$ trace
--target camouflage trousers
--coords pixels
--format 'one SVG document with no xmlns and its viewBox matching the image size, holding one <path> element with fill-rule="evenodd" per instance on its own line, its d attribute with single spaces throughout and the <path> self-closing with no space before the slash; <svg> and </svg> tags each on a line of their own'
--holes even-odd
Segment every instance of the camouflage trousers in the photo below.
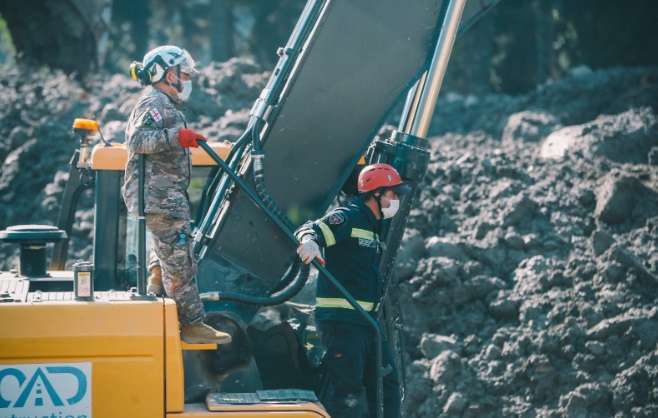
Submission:
<svg viewBox="0 0 658 418">
<path fill-rule="evenodd" d="M 163 286 L 167 295 L 173 299 L 177 305 L 179 319 L 182 325 L 194 324 L 201 322 L 205 319 L 205 311 L 199 296 L 198 288 L 195 280 L 196 264 L 192 255 L 191 229 L 188 220 L 174 218 L 164 214 L 154 213 L 146 215 L 146 225 L 152 235 L 153 249 L 161 267 Z"/>
</svg>

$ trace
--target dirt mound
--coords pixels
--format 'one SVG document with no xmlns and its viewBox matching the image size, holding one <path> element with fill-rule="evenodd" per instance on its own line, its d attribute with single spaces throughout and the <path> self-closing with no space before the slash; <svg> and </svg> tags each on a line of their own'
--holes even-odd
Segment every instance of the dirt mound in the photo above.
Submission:
<svg viewBox="0 0 658 418">
<path fill-rule="evenodd" d="M 658 106 L 658 70 L 614 70 L 595 72 L 580 70 L 563 81 L 542 86 L 526 97 L 474 97 L 448 96 L 439 106 L 431 146 L 431 161 L 417 208 L 412 211 L 399 262 L 400 300 L 407 324 L 409 361 L 406 413 L 408 417 L 496 417 L 511 416 L 568 417 L 655 416 L 658 412 L 658 326 L 658 173 L 650 158 L 658 144 L 656 113 Z"/>
</svg>

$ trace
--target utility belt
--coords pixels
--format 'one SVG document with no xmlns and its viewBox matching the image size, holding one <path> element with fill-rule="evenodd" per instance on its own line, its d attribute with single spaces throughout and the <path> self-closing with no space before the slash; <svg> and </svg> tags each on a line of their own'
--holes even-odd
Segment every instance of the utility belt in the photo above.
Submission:
<svg viewBox="0 0 658 418">
<path fill-rule="evenodd" d="M 335 308 L 342 309 L 355 310 L 355 308 L 349 303 L 347 299 L 341 298 L 332 298 L 316 297 L 316 308 Z M 370 312 L 374 311 L 378 305 L 372 302 L 357 300 L 357 302 L 365 311 Z"/>
</svg>

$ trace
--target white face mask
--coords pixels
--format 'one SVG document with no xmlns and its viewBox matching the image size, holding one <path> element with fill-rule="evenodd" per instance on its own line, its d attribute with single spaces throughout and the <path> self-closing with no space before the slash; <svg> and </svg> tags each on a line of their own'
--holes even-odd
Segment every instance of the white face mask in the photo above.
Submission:
<svg viewBox="0 0 658 418">
<path fill-rule="evenodd" d="M 390 200 L 390 204 L 387 208 L 382 207 L 381 210 L 383 218 L 386 219 L 393 218 L 391 217 L 395 216 L 399 209 L 399 205 L 400 201 L 396 199 L 394 200 Z"/>
<path fill-rule="evenodd" d="M 184 102 L 188 100 L 191 94 L 192 90 L 192 82 L 191 80 L 181 81 L 182 89 L 178 94 L 178 98 L 182 101 Z"/>
</svg>

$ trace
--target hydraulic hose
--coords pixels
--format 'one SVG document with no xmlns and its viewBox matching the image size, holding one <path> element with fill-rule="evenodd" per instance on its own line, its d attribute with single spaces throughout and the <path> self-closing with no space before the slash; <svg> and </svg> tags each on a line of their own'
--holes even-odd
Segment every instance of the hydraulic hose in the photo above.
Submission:
<svg viewBox="0 0 658 418">
<path fill-rule="evenodd" d="M 267 296 L 258 296 L 229 291 L 206 292 L 201 295 L 202 299 L 212 301 L 225 300 L 253 305 L 268 306 L 280 304 L 293 297 L 300 292 L 306 283 L 310 269 L 308 265 L 302 264 L 298 257 L 296 257 L 279 281 L 273 293 Z M 260 125 L 257 118 L 250 128 L 246 130 L 236 142 L 227 158 L 228 164 L 224 167 L 220 167 L 228 174 L 235 175 L 234 166 L 239 159 L 233 157 L 240 154 L 239 149 L 244 147 L 247 141 L 251 141 L 255 189 L 262 205 L 270 211 L 288 227 L 292 229 L 291 224 L 281 211 L 276 203 L 265 188 L 263 162 L 264 157 L 259 136 Z M 221 175 L 218 171 L 216 178 Z M 226 170 L 231 170 L 230 174 Z"/>
<path fill-rule="evenodd" d="M 229 184 L 228 178 L 222 182 L 223 174 L 223 169 L 219 166 L 209 185 L 205 190 L 202 201 L 197 213 L 197 219 L 201 219 L 202 214 L 206 214 L 212 209 L 214 210 L 221 205 L 221 201 L 216 202 L 210 200 L 212 195 L 217 195 L 224 196 Z M 227 166 L 234 170 L 239 162 L 242 158 L 244 148 L 251 140 L 252 127 L 251 123 L 233 144 L 226 158 Z M 201 226 L 202 230 L 208 225 L 204 222 Z M 195 255 L 197 252 L 197 248 L 195 243 Z M 220 190 L 216 191 L 219 186 Z"/>
<path fill-rule="evenodd" d="M 251 155 L 253 164 L 253 179 L 256 193 L 261 200 L 264 206 L 272 212 L 290 229 L 295 229 L 276 202 L 267 190 L 265 182 L 265 176 L 264 165 L 265 157 L 259 135 L 260 130 L 259 119 L 255 119 L 251 134 L 252 138 L 252 151 Z M 278 288 L 288 287 L 293 277 L 289 276 L 280 280 Z"/>
<path fill-rule="evenodd" d="M 235 159 L 235 163 L 233 160 L 235 156 L 240 154 L 241 150 L 243 149 L 247 142 L 251 140 L 251 133 L 252 129 L 248 127 L 241 135 L 233 144 L 225 160 L 228 161 L 228 165 L 233 168 L 238 160 L 238 158 Z M 208 189 L 208 195 L 213 194 L 212 192 L 216 187 L 222 175 L 221 171 L 218 170 L 213 179 Z"/>
<path fill-rule="evenodd" d="M 236 292 L 228 291 L 223 291 L 205 292 L 200 295 L 202 300 L 211 301 L 229 301 L 260 306 L 271 306 L 280 304 L 290 299 L 298 294 L 307 282 L 310 270 L 310 266 L 301 262 L 296 256 L 297 260 L 294 261 L 279 283 L 290 282 L 286 287 L 267 296 L 262 296 L 248 295 Z"/>
<path fill-rule="evenodd" d="M 226 160 L 230 162 L 234 155 L 247 144 L 247 142 L 252 140 L 253 127 L 248 127 L 242 134 L 235 142 L 228 155 Z"/>
<path fill-rule="evenodd" d="M 265 183 L 265 173 L 264 169 L 265 157 L 262 147 L 259 135 L 260 129 L 260 125 L 258 119 L 256 119 L 251 134 L 252 138 L 251 159 L 252 157 L 253 179 L 256 193 L 266 207 L 282 220 L 283 222 L 288 228 L 293 229 L 292 225 L 276 202 L 267 190 Z"/>
</svg>

